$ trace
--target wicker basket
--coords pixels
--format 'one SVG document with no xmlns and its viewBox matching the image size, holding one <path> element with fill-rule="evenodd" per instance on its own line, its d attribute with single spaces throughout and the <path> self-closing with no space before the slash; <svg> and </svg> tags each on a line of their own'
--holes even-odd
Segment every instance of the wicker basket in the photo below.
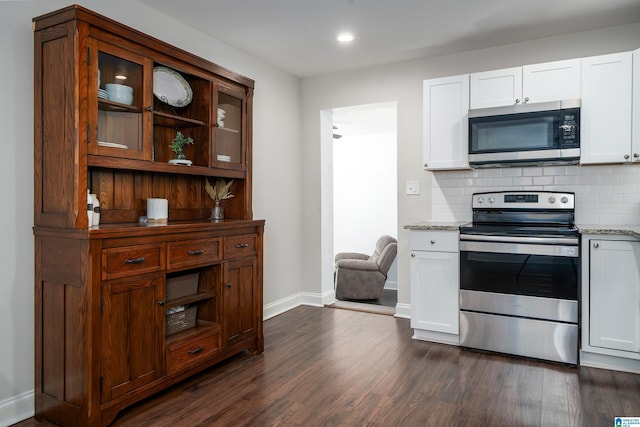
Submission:
<svg viewBox="0 0 640 427">
<path fill-rule="evenodd" d="M 196 322 L 197 310 L 197 306 L 186 308 L 186 309 L 182 311 L 166 315 L 166 333 L 167 335 L 175 333 L 188 328 L 194 327 Z"/>
<path fill-rule="evenodd" d="M 189 295 L 196 294 L 198 289 L 199 273 L 193 273 L 191 274 L 183 275 L 167 279 L 166 288 L 166 300 L 172 300 Z"/>
</svg>

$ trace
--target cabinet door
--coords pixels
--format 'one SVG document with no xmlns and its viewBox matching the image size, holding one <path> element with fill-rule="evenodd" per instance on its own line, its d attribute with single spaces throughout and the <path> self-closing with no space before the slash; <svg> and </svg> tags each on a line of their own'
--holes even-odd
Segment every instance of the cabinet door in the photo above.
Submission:
<svg viewBox="0 0 640 427">
<path fill-rule="evenodd" d="M 411 327 L 418 329 L 454 334 L 459 334 L 459 267 L 459 257 L 457 252 L 446 252 L 412 251 L 410 263 L 411 275 L 411 313 Z"/>
<path fill-rule="evenodd" d="M 523 67 L 523 88 L 522 92 L 523 98 L 522 103 L 530 103 L 545 102 L 580 98 L 580 59 L 573 59 L 571 60 L 559 61 L 539 64 L 527 65 Z"/>
<path fill-rule="evenodd" d="M 102 402 L 106 402 L 159 378 L 162 374 L 162 322 L 164 318 L 161 304 L 162 276 L 151 277 L 109 282 L 102 285 L 101 305 L 102 319 L 101 363 L 102 389 Z"/>
<path fill-rule="evenodd" d="M 470 108 L 474 109 L 479 108 L 483 108 L 505 106 L 522 103 L 522 67 L 515 67 L 504 69 L 470 74 Z"/>
<path fill-rule="evenodd" d="M 632 83 L 633 89 L 633 104 L 632 109 L 633 113 L 632 122 L 632 162 L 640 162 L 640 49 L 633 52 L 633 79 Z"/>
<path fill-rule="evenodd" d="M 246 95 L 244 89 L 216 82 L 213 87 L 215 103 L 218 108 L 211 113 L 215 116 L 212 121 L 214 128 L 211 161 L 211 167 L 244 171 L 246 167 L 247 139 L 247 114 Z"/>
<path fill-rule="evenodd" d="M 632 52 L 582 58 L 582 79 L 581 128 L 581 164 L 609 163 L 623 163 L 631 160 L 632 104 Z"/>
<path fill-rule="evenodd" d="M 590 240 L 590 293 L 589 297 L 590 305 L 589 344 L 592 346 L 634 352 L 640 352 L 640 273 L 637 268 L 640 264 L 640 242 L 626 241 Z"/>
<path fill-rule="evenodd" d="M 257 300 L 257 258 L 249 258 L 223 263 L 222 317 L 223 333 L 222 339 L 224 348 L 251 336 L 256 333 L 257 313 L 255 306 Z"/>
<path fill-rule="evenodd" d="M 456 76 L 424 81 L 423 87 L 424 91 L 423 95 L 424 111 L 423 146 L 424 168 L 431 170 L 454 169 L 468 169 L 468 120 L 469 98 L 469 75 L 464 75 Z"/>
<path fill-rule="evenodd" d="M 152 61 L 148 58 L 99 40 L 90 39 L 89 86 L 87 91 L 88 101 L 89 130 L 88 153 L 105 156 L 148 160 L 152 160 Z"/>
</svg>

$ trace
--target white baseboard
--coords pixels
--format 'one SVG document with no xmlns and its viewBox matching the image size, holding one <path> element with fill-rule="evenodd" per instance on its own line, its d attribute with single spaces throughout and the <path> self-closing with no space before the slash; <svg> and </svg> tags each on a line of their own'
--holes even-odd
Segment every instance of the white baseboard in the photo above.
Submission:
<svg viewBox="0 0 640 427">
<path fill-rule="evenodd" d="M 301 292 L 266 305 L 263 308 L 263 319 L 265 320 L 283 313 L 298 306 L 303 305 L 322 307 L 327 304 L 335 303 L 335 294 L 333 290 L 321 294 Z"/>
<path fill-rule="evenodd" d="M 0 402 L 0 427 L 6 427 L 34 416 L 35 413 L 34 392 L 33 390 Z"/>
<path fill-rule="evenodd" d="M 581 350 L 579 364 L 581 366 L 634 373 L 639 374 L 640 372 L 640 361 L 638 360 L 606 355 L 582 351 Z"/>
<path fill-rule="evenodd" d="M 409 304 L 405 304 L 397 303 L 396 306 L 396 312 L 394 316 L 394 317 L 401 318 L 410 319 L 411 315 L 411 307 Z"/>
</svg>

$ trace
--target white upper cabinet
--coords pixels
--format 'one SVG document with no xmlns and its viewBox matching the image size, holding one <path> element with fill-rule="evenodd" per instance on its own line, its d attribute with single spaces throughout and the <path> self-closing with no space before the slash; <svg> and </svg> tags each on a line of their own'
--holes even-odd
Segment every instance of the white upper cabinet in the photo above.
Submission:
<svg viewBox="0 0 640 427">
<path fill-rule="evenodd" d="M 640 161 L 640 152 L 637 147 L 632 147 L 633 59 L 634 54 L 630 52 L 619 53 L 585 58 L 582 59 L 582 91 L 581 114 L 581 164 L 613 163 L 636 162 Z"/>
<path fill-rule="evenodd" d="M 522 94 L 522 67 L 509 68 L 470 74 L 470 108 L 474 109 L 510 105 L 521 102 Z"/>
<path fill-rule="evenodd" d="M 463 75 L 434 79 L 424 81 L 423 86 L 424 91 L 423 98 L 423 153 L 424 167 L 429 170 L 468 169 L 468 121 L 469 99 L 469 75 Z"/>
<path fill-rule="evenodd" d="M 632 161 L 636 162 L 640 161 L 635 155 L 640 153 L 640 49 L 638 49 L 633 52 L 633 76 L 632 80 L 633 90 L 632 100 L 633 104 L 632 109 L 633 116 L 632 117 Z"/>
<path fill-rule="evenodd" d="M 551 62 L 470 74 L 470 109 L 506 106 L 517 104 L 545 102 L 580 98 L 580 59 L 575 59 Z"/>
</svg>

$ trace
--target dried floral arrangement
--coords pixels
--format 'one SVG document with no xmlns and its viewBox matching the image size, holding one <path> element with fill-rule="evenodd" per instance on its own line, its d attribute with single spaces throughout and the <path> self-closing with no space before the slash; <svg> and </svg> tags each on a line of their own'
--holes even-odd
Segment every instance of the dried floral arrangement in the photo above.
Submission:
<svg viewBox="0 0 640 427">
<path fill-rule="evenodd" d="M 212 187 L 207 178 L 205 185 L 205 189 L 208 195 L 213 199 L 216 204 L 219 204 L 221 200 L 227 200 L 235 196 L 230 192 L 230 189 L 234 181 L 234 180 L 227 182 L 223 178 L 218 178 Z"/>
</svg>

